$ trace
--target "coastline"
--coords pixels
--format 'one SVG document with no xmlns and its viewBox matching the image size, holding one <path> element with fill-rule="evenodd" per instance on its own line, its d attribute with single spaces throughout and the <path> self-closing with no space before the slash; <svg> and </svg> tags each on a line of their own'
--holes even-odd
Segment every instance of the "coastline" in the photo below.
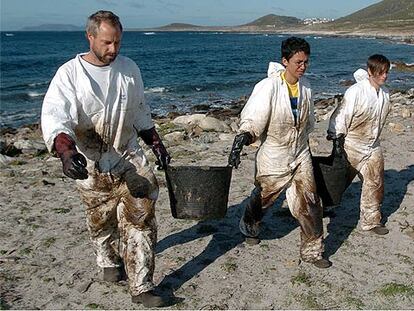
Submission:
<svg viewBox="0 0 414 311">
<path fill-rule="evenodd" d="M 254 26 L 246 26 L 236 27 L 232 26 L 220 27 L 208 27 L 200 26 L 198 27 L 161 27 L 153 28 L 131 29 L 126 29 L 126 31 L 153 32 L 215 32 L 249 34 L 278 34 L 301 35 L 310 35 L 330 37 L 348 37 L 367 38 L 386 39 L 400 42 L 408 44 L 414 44 L 414 30 L 410 29 L 406 30 L 398 30 L 392 31 L 383 29 L 349 30 L 330 30 L 312 29 L 300 28 L 296 29 L 288 28 L 281 28 L 275 29 L 273 28 L 265 29 Z"/>
</svg>

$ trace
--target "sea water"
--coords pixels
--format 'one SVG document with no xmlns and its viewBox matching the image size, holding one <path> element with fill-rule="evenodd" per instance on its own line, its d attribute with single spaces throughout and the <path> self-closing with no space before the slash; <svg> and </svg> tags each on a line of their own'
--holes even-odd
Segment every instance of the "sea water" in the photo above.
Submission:
<svg viewBox="0 0 414 311">
<path fill-rule="evenodd" d="M 288 35 L 276 34 L 226 33 L 200 32 L 124 32 L 121 49 L 122 54 L 134 60 L 140 67 L 144 82 L 147 103 L 151 106 L 152 112 L 162 116 L 170 111 L 187 112 L 196 105 L 204 104 L 213 107 L 225 106 L 240 97 L 250 94 L 255 84 L 267 76 L 268 63 L 272 61 L 280 61 L 280 44 Z M 88 44 L 84 32 L 14 32 L 12 36 L 1 31 L 0 127 L 17 127 L 25 124 L 39 122 L 42 101 L 50 82 L 58 67 L 79 53 L 88 51 Z M 414 63 L 414 46 L 399 43 L 394 41 L 369 38 L 357 38 L 304 36 L 311 46 L 310 65 L 305 76 L 310 80 L 315 98 L 326 98 L 345 91 L 344 81 L 353 80 L 352 73 L 358 68 L 365 67 L 366 60 L 371 54 L 382 53 L 392 61 L 401 61 L 407 63 Z M 405 90 L 414 87 L 414 78 L 412 74 L 391 70 L 387 84 L 388 88 Z"/>
</svg>

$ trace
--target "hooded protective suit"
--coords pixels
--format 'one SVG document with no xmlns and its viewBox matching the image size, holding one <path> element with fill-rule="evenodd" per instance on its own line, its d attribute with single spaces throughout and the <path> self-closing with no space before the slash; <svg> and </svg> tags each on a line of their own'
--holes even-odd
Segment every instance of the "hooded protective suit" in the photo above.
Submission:
<svg viewBox="0 0 414 311">
<path fill-rule="evenodd" d="M 156 241 L 156 222 L 154 214 L 154 205 L 158 195 L 158 186 L 154 175 L 142 150 L 137 141 L 137 132 L 152 128 L 153 124 L 149 107 L 145 104 L 143 83 L 139 69 L 133 60 L 119 55 L 109 66 L 108 85 L 107 95 L 103 97 L 98 96 L 80 54 L 59 68 L 51 83 L 44 99 L 42 110 L 42 131 L 48 150 L 53 151 L 55 137 L 62 132 L 67 134 L 73 138 L 79 151 L 87 158 L 88 179 L 76 181 L 83 201 L 86 205 L 87 224 L 96 253 L 98 266 L 103 267 L 116 267 L 121 265 L 120 256 L 124 259 L 125 268 L 128 275 L 131 294 L 136 295 L 154 288 L 152 281 L 154 266 L 154 248 Z"/>
<path fill-rule="evenodd" d="M 362 182 L 362 190 L 360 208 L 360 216 L 361 226 L 363 230 L 369 230 L 379 225 L 381 219 L 380 206 L 382 202 L 384 193 L 384 161 L 379 138 L 382 130 L 385 124 L 386 118 L 390 110 L 390 100 L 388 91 L 384 89 L 380 88 L 378 92 L 370 83 L 368 79 L 368 74 L 364 69 L 359 69 L 354 73 L 354 77 L 357 83 L 351 86 L 345 93 L 342 101 L 335 110 L 330 119 L 328 131 L 328 137 L 334 139 L 342 134 L 345 135 L 344 147 L 348 160 L 351 165 L 351 170 L 349 174 L 348 184 L 352 183 L 353 178 L 358 174 Z"/>
<path fill-rule="evenodd" d="M 287 85 L 280 75 L 285 69 L 280 63 L 269 63 L 268 78 L 264 79 L 257 84 L 241 113 L 241 119 L 239 133 L 249 132 L 255 141 L 260 139 L 261 143 L 256 156 L 256 174 L 255 188 L 252 192 L 250 199 L 240 223 L 240 229 L 245 236 L 258 237 L 260 222 L 263 216 L 263 210 L 272 205 L 282 191 L 287 189 L 286 196 L 291 213 L 299 221 L 301 228 L 301 256 L 303 260 L 311 262 L 322 259 L 323 244 L 322 208 L 317 195 L 308 141 L 308 136 L 314 126 L 314 108 L 310 86 L 305 78 L 299 79 L 298 119 L 296 123 L 293 115 Z"/>
</svg>

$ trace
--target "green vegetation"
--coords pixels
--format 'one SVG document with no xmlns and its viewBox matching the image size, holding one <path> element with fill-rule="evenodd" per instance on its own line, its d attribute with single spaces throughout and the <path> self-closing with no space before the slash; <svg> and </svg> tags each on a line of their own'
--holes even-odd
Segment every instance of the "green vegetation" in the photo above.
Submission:
<svg viewBox="0 0 414 311">
<path fill-rule="evenodd" d="M 33 250 L 30 248 L 29 247 L 19 250 L 19 254 L 22 255 L 30 255 L 28 254 L 32 253 Z"/>
<path fill-rule="evenodd" d="M 88 304 L 84 307 L 87 309 L 94 309 L 92 310 L 101 309 L 105 309 L 100 305 L 95 303 L 92 303 Z"/>
<path fill-rule="evenodd" d="M 68 208 L 54 208 L 53 211 L 57 214 L 65 214 L 70 212 L 72 210 Z"/>
<path fill-rule="evenodd" d="M 10 162 L 10 165 L 18 166 L 27 164 L 27 162 L 22 160 L 14 160 Z"/>
<path fill-rule="evenodd" d="M 410 0 L 385 0 L 367 7 L 344 17 L 338 19 L 332 22 L 315 26 L 315 28 L 320 30 L 324 29 L 335 30 L 359 30 L 374 29 L 378 30 L 382 29 L 387 30 L 414 30 L 414 1 Z"/>
<path fill-rule="evenodd" d="M 267 244 L 262 244 L 264 243 L 260 244 L 260 248 L 265 251 L 269 251 L 270 249 L 269 245 Z"/>
<path fill-rule="evenodd" d="M 56 238 L 54 237 L 50 237 L 48 238 L 43 241 L 43 245 L 47 248 L 48 248 L 53 244 L 56 242 Z"/>
<path fill-rule="evenodd" d="M 292 284 L 294 285 L 298 283 L 299 284 L 304 284 L 308 286 L 312 286 L 310 285 L 312 284 L 311 277 L 304 272 L 299 272 L 299 274 L 295 276 L 294 275 L 291 279 Z"/>
<path fill-rule="evenodd" d="M 296 296 L 296 299 L 302 303 L 304 307 L 304 309 L 316 309 L 320 310 L 325 309 L 322 305 L 317 302 L 316 294 L 312 293 L 307 293 L 309 294 L 304 294 Z"/>
<path fill-rule="evenodd" d="M 412 286 L 408 286 L 403 284 L 395 283 L 389 283 L 387 284 L 386 284 L 378 290 L 379 293 L 387 297 L 399 295 L 412 296 L 414 296 L 414 287 Z"/>
<path fill-rule="evenodd" d="M 4 299 L 0 297 L 0 310 L 8 310 L 12 308 L 3 300 Z"/>
<path fill-rule="evenodd" d="M 272 14 L 269 14 L 253 21 L 253 22 L 243 25 L 244 26 L 248 26 L 269 27 L 285 27 L 297 25 L 301 24 L 301 20 L 295 17 L 285 16 L 280 16 Z"/>
<path fill-rule="evenodd" d="M 352 307 L 351 309 L 357 309 L 359 310 L 364 309 L 365 305 L 361 300 L 357 298 L 351 297 L 349 297 L 349 296 L 345 298 L 345 304 L 346 302 L 347 306 Z"/>
<path fill-rule="evenodd" d="M 221 268 L 228 273 L 231 273 L 237 270 L 238 267 L 236 263 L 235 263 L 233 258 L 229 258 L 229 260 L 225 262 L 225 263 L 221 265 Z"/>
<path fill-rule="evenodd" d="M 300 19 L 290 16 L 283 16 L 272 14 L 265 15 L 251 22 L 237 26 L 200 26 L 182 23 L 173 23 L 156 29 L 159 30 L 174 30 L 178 31 L 183 30 L 204 31 L 231 30 L 229 31 L 279 31 L 284 29 L 313 31 L 334 31 L 338 32 L 363 31 L 374 31 L 380 33 L 381 30 L 414 33 L 414 1 L 410 0 L 383 0 L 351 14 L 340 18 L 332 22 L 309 25 L 304 25 Z"/>
</svg>

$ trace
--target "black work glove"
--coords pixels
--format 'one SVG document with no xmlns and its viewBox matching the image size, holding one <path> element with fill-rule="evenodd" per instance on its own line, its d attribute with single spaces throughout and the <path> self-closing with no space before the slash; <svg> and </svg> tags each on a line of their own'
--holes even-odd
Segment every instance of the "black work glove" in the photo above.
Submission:
<svg viewBox="0 0 414 311">
<path fill-rule="evenodd" d="M 65 133 L 59 133 L 55 139 L 54 144 L 54 148 L 56 152 L 60 158 L 62 162 L 63 167 L 63 171 L 65 175 L 73 179 L 88 179 L 88 172 L 86 168 L 87 163 L 85 157 L 77 151 L 75 143 L 71 137 Z"/>
<path fill-rule="evenodd" d="M 336 154 L 338 154 L 339 155 L 344 153 L 345 151 L 344 149 L 345 135 L 341 134 L 338 137 L 333 140 L 333 144 L 335 149 Z"/>
<path fill-rule="evenodd" d="M 247 132 L 245 132 L 235 136 L 231 152 L 230 153 L 228 160 L 228 165 L 236 168 L 236 170 L 241 162 L 240 160 L 240 156 L 243 146 L 245 145 L 249 145 L 253 140 L 253 138 L 251 134 Z"/>
<path fill-rule="evenodd" d="M 140 131 L 138 134 L 149 147 L 150 145 L 153 152 L 157 159 L 158 160 L 154 163 L 159 166 L 157 167 L 159 170 L 166 169 L 167 165 L 171 162 L 171 158 L 154 127 L 153 128 L 146 130 Z"/>
</svg>

